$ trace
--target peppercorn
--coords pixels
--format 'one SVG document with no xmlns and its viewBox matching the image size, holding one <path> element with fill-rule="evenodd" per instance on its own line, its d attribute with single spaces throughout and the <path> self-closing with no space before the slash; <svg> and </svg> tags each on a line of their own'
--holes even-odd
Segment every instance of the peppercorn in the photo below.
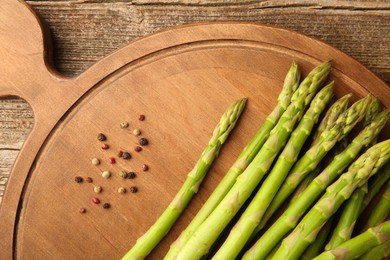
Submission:
<svg viewBox="0 0 390 260">
<path fill-rule="evenodd" d="M 79 209 L 79 213 L 83 213 L 82 214 L 86 213 L 86 208 L 82 207 Z"/>
<path fill-rule="evenodd" d="M 105 145 L 104 143 L 101 147 L 102 150 L 106 150 L 109 149 L 109 145 L 105 143 Z"/>
<path fill-rule="evenodd" d="M 122 157 L 123 155 L 123 151 L 120 150 L 117 155 L 118 157 Z"/>
<path fill-rule="evenodd" d="M 97 138 L 98 138 L 99 141 L 105 141 L 107 139 L 105 135 L 103 133 L 99 133 Z"/>
<path fill-rule="evenodd" d="M 94 192 L 98 194 L 102 191 L 102 187 L 100 186 L 94 186 Z"/>
<path fill-rule="evenodd" d="M 111 164 L 115 164 L 116 161 L 114 157 L 109 157 L 109 163 Z"/>
<path fill-rule="evenodd" d="M 122 170 L 119 172 L 119 176 L 124 179 L 126 179 L 128 175 L 128 173 L 126 171 Z"/>
<path fill-rule="evenodd" d="M 131 158 L 131 154 L 128 152 L 123 152 L 122 157 L 124 159 L 130 159 Z"/>
<path fill-rule="evenodd" d="M 128 178 L 131 179 L 137 178 L 136 177 L 136 173 L 134 172 L 129 172 L 128 174 Z"/>
<path fill-rule="evenodd" d="M 147 164 L 143 164 L 141 168 L 142 168 L 143 171 L 148 171 L 149 167 Z"/>
<path fill-rule="evenodd" d="M 141 146 L 137 146 L 133 149 L 137 152 L 139 152 L 143 149 L 142 148 Z"/>
<path fill-rule="evenodd" d="M 145 138 L 140 138 L 139 140 L 139 144 L 142 146 L 144 146 L 148 144 L 149 143 L 147 139 Z"/>
<path fill-rule="evenodd" d="M 96 197 L 92 197 L 92 202 L 95 204 L 100 204 L 100 200 Z"/>
<path fill-rule="evenodd" d="M 93 158 L 92 160 L 92 164 L 95 165 L 95 166 L 100 164 L 100 160 L 97 158 Z"/>
<path fill-rule="evenodd" d="M 133 133 L 133 135 L 137 136 L 141 134 L 141 130 L 139 129 L 134 129 L 132 133 Z"/>
<path fill-rule="evenodd" d="M 118 193 L 124 194 L 125 192 L 126 194 L 126 189 L 124 187 L 120 187 L 119 189 L 118 187 Z"/>
<path fill-rule="evenodd" d="M 130 192 L 132 193 L 136 193 L 138 190 L 139 189 L 135 186 L 131 186 L 130 188 Z"/>
<path fill-rule="evenodd" d="M 111 175 L 112 174 L 108 171 L 103 171 L 102 173 L 102 177 L 106 179 L 108 179 Z"/>
<path fill-rule="evenodd" d="M 144 121 L 145 119 L 145 115 L 144 114 L 140 114 L 138 119 L 141 121 Z"/>
<path fill-rule="evenodd" d="M 75 182 L 78 183 L 84 182 L 83 181 L 83 177 L 79 176 L 76 176 L 75 178 Z"/>
<path fill-rule="evenodd" d="M 111 205 L 108 203 L 104 203 L 103 206 L 104 209 L 109 209 Z"/>
<path fill-rule="evenodd" d="M 121 128 L 127 128 L 129 125 L 129 123 L 127 122 L 121 122 L 120 125 Z"/>
<path fill-rule="evenodd" d="M 87 177 L 86 180 L 86 182 L 91 183 L 93 182 L 93 179 L 91 177 Z"/>
</svg>

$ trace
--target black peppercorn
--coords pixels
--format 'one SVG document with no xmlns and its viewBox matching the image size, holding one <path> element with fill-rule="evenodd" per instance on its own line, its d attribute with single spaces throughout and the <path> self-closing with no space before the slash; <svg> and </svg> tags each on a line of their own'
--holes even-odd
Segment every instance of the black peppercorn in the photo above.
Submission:
<svg viewBox="0 0 390 260">
<path fill-rule="evenodd" d="M 103 206 L 104 209 L 106 209 L 110 208 L 111 205 L 108 203 L 104 203 Z"/>
<path fill-rule="evenodd" d="M 105 141 L 107 139 L 105 135 L 103 133 L 99 133 L 97 138 L 98 138 L 99 141 Z"/>
<path fill-rule="evenodd" d="M 76 176 L 75 178 L 75 182 L 79 183 L 83 182 L 83 178 L 80 176 Z"/>
<path fill-rule="evenodd" d="M 138 190 L 139 189 L 135 186 L 131 186 L 130 188 L 130 192 L 132 193 L 136 193 Z"/>
<path fill-rule="evenodd" d="M 131 158 L 131 154 L 128 152 L 123 152 L 122 157 L 124 159 L 130 159 Z"/>
<path fill-rule="evenodd" d="M 139 144 L 142 146 L 147 145 L 148 144 L 148 140 L 145 138 L 140 138 L 139 140 Z"/>
<path fill-rule="evenodd" d="M 128 178 L 131 179 L 137 178 L 136 177 L 136 173 L 134 172 L 129 172 L 128 174 Z"/>
</svg>

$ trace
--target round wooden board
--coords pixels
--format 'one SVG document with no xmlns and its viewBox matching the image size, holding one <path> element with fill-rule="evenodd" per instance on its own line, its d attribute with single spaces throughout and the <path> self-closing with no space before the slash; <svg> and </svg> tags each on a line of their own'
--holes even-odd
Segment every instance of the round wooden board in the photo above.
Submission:
<svg viewBox="0 0 390 260">
<path fill-rule="evenodd" d="M 162 212 L 176 193 L 199 157 L 220 117 L 227 107 L 238 98 L 247 97 L 248 103 L 242 117 L 194 199 L 172 230 L 151 255 L 150 259 L 161 259 L 169 246 L 194 215 L 274 106 L 285 76 L 293 59 L 297 60 L 304 75 L 321 62 L 332 58 L 334 67 L 330 79 L 336 82 L 336 97 L 352 92 L 354 101 L 370 92 L 379 97 L 386 106 L 390 108 L 390 91 L 387 85 L 349 56 L 319 41 L 287 30 L 262 25 L 226 22 L 186 26 L 163 31 L 129 44 L 101 61 L 77 78 L 71 79 L 58 78 L 52 85 L 68 83 L 70 95 L 57 91 L 48 94 L 65 100 L 60 109 L 53 107 L 51 103 L 37 102 L 30 92 L 18 89 L 17 93 L 30 102 L 35 109 L 37 124 L 23 149 L 14 169 L 0 213 L 13 228 L 4 228 L 12 239 L 2 242 L 8 252 L 21 259 L 119 259 L 150 226 Z M 130 133 L 135 127 L 140 129 L 149 142 L 140 153 L 133 151 L 139 138 Z M 105 132 L 110 149 L 102 150 L 96 135 Z M 135 180 L 119 178 L 120 169 L 137 172 Z M 129 161 L 117 157 L 119 150 L 128 150 L 133 155 Z M 73 180 L 77 175 L 93 178 L 93 183 L 77 183 Z M 106 180 L 100 176 L 103 170 L 112 171 L 112 177 Z M 103 192 L 96 195 L 93 190 L 94 185 L 102 185 Z M 102 203 L 97 206 L 90 201 L 93 196 L 99 197 Z M 97 166 L 91 165 L 91 159 L 97 157 L 102 163 Z M 138 193 L 129 193 L 129 186 L 138 186 Z M 127 193 L 120 195 L 117 191 L 119 187 L 126 187 Z M 131 125 L 126 129 L 119 127 L 124 120 Z M 112 156 L 116 158 L 116 164 L 110 164 L 107 159 Z M 138 114 L 146 114 L 146 120 L 138 121 Z M 145 173 L 141 169 L 142 163 L 150 166 Z M 103 209 L 104 202 L 110 202 L 111 208 Z M 87 209 L 85 214 L 78 213 L 81 206 Z M 388 124 L 383 138 L 389 138 Z M 28 86 L 38 91 L 41 86 Z M 38 70 L 34 72 L 38 77 L 42 71 Z"/>
</svg>

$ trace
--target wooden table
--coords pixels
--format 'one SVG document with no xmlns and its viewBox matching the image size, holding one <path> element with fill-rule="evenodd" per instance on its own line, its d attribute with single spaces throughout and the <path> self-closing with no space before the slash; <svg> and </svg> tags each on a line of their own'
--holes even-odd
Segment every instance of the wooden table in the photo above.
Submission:
<svg viewBox="0 0 390 260">
<path fill-rule="evenodd" d="M 108 1 L 98 0 L 69 0 L 57 1 L 35 0 L 28 2 L 47 24 L 51 31 L 54 49 L 53 56 L 54 65 L 59 72 L 67 76 L 75 76 L 109 53 L 135 39 L 168 27 L 196 22 L 230 20 L 269 24 L 293 30 L 319 39 L 340 49 L 356 59 L 375 73 L 386 82 L 390 84 L 390 3 L 386 1 L 363 0 L 357 1 L 294 1 L 202 0 L 198 1 L 182 0 L 163 0 L 159 1 L 141 0 L 126 1 L 112 0 Z M 23 143 L 34 123 L 33 113 L 28 104 L 17 97 L 13 98 L 0 99 L 0 205 L 13 163 Z"/>
</svg>

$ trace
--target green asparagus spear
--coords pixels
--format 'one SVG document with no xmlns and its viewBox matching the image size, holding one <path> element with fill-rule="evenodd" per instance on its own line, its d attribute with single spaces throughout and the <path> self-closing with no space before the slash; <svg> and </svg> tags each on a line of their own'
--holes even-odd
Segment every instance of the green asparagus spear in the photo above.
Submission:
<svg viewBox="0 0 390 260">
<path fill-rule="evenodd" d="M 369 178 L 377 172 L 390 158 L 390 139 L 372 146 L 350 166 L 347 172 L 340 176 L 337 181 L 327 188 L 326 192 L 322 197 L 303 218 L 298 225 L 284 240 L 272 259 L 298 259 L 302 254 L 308 245 L 314 241 L 321 228 L 326 222 L 351 195 L 355 189 L 365 184 Z"/>
<path fill-rule="evenodd" d="M 364 128 L 352 141 L 343 152 L 337 155 L 334 159 L 313 181 L 296 200 L 292 201 L 288 207 L 272 226 L 268 228 L 268 229 L 244 256 L 244 259 L 263 259 L 275 245 L 292 229 L 296 226 L 301 217 L 319 197 L 329 184 L 330 185 L 359 154 L 364 147 L 368 146 L 371 142 L 380 132 L 386 123 L 389 117 L 389 111 L 385 110 L 378 115 L 372 122 L 372 123 Z"/>
<path fill-rule="evenodd" d="M 253 159 L 269 136 L 270 132 L 274 127 L 291 102 L 291 97 L 299 85 L 301 74 L 297 63 L 294 61 L 286 76 L 282 90 L 279 95 L 277 105 L 267 118 L 262 126 L 241 153 L 237 159 L 202 207 L 197 214 L 175 242 L 171 246 L 169 251 L 164 259 L 174 259 L 180 249 L 188 240 L 191 235 L 214 209 L 227 193 L 233 185 L 237 178 L 246 168 Z"/>
<path fill-rule="evenodd" d="M 363 200 L 361 211 L 364 211 L 373 199 L 378 193 L 386 182 L 390 179 L 390 163 L 387 163 L 380 171 L 377 175 L 373 176 L 372 180 L 369 181 L 368 188 L 368 192 L 365 196 Z"/>
<path fill-rule="evenodd" d="M 302 256 L 302 260 L 310 260 L 317 256 L 322 252 L 324 251 L 324 248 L 329 235 L 331 234 L 331 229 L 335 218 L 332 215 L 332 218 L 328 220 L 325 224 L 321 229 L 313 243 L 308 246 Z"/>
<path fill-rule="evenodd" d="M 327 129 L 323 131 L 318 139 L 319 141 L 310 147 L 308 151 L 299 159 L 291 170 L 285 181 L 278 191 L 278 192 L 269 206 L 263 218 L 257 228 L 255 229 L 254 234 L 257 234 L 262 229 L 273 214 L 279 208 L 305 177 L 309 173 L 318 166 L 321 161 L 337 142 L 345 137 L 352 129 L 365 115 L 367 107 L 371 100 L 371 96 L 370 95 L 356 102 L 347 110 L 340 114 L 337 120 Z M 366 137 L 362 137 L 363 140 Z"/>
<path fill-rule="evenodd" d="M 212 163 L 219 153 L 221 147 L 234 127 L 246 104 L 247 99 L 240 99 L 230 106 L 221 118 L 213 132 L 213 135 L 194 168 L 189 173 L 186 180 L 183 185 L 167 208 L 151 227 L 143 236 L 139 238 L 134 246 L 122 259 L 142 259 L 146 257 L 168 232 L 175 222 L 179 217 L 192 198 L 197 192 L 200 185 Z"/>
<path fill-rule="evenodd" d="M 375 247 L 363 254 L 364 255 L 359 256 L 359 260 L 379 260 L 384 259 L 390 255 L 390 240 L 387 241 Z"/>
<path fill-rule="evenodd" d="M 296 128 L 293 132 L 285 147 L 279 156 L 274 166 L 252 200 L 235 225 L 231 230 L 229 235 L 215 255 L 215 259 L 234 259 L 238 255 L 249 239 L 264 213 L 277 191 L 279 186 L 282 184 L 289 171 L 297 159 L 300 151 L 322 113 L 333 96 L 333 87 L 334 83 L 332 82 L 322 89 L 314 98 L 309 108 Z"/>
<path fill-rule="evenodd" d="M 382 245 L 390 246 L 388 242 L 390 237 L 390 220 L 375 227 L 369 229 L 365 232 L 341 244 L 337 247 L 331 250 L 323 252 L 323 253 L 313 259 L 314 260 L 333 260 L 342 259 L 347 260 L 356 259 L 377 246 Z M 374 260 L 377 258 L 361 258 L 364 259 Z"/>
<path fill-rule="evenodd" d="M 381 197 L 378 202 L 372 210 L 367 221 L 367 227 L 372 227 L 384 221 L 385 221 L 389 214 L 390 210 L 390 182 L 388 182 L 385 191 Z"/>
<path fill-rule="evenodd" d="M 330 69 L 330 63 L 325 63 L 314 69 L 314 73 L 310 73 L 301 84 L 293 96 L 291 103 L 275 127 L 271 132 L 269 137 L 254 159 L 240 176 L 238 176 L 236 182 L 224 198 L 214 210 L 198 228 L 183 247 L 177 256 L 177 259 L 198 259 L 207 254 L 210 248 L 224 229 L 249 197 L 258 184 L 268 171 L 279 152 L 284 146 L 303 111 L 306 103 L 310 103 L 310 97 L 313 97 L 320 85 L 325 81 Z"/>
<path fill-rule="evenodd" d="M 337 246 L 343 242 L 351 238 L 356 222 L 361 212 L 362 205 L 364 197 L 367 192 L 367 183 L 353 192 L 351 197 L 346 203 L 343 208 L 339 219 L 326 246 L 325 245 L 325 250 L 329 250 Z M 369 126 L 376 117 L 382 110 L 382 106 L 379 99 L 375 98 L 371 103 L 369 108 L 367 111 L 365 118 L 364 126 Z M 377 143 L 375 137 L 371 142 L 371 144 Z"/>
</svg>

